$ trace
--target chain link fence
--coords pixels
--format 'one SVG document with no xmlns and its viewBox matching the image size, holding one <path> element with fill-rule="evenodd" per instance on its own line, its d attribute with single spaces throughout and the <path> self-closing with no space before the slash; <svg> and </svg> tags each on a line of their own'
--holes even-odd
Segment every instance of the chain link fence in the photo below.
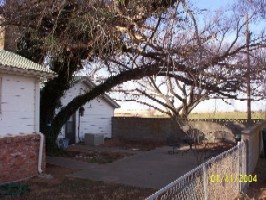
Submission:
<svg viewBox="0 0 266 200">
<path fill-rule="evenodd" d="M 201 200 L 217 199 L 215 200 L 224 199 L 234 199 L 245 188 L 248 181 L 247 178 L 244 181 L 244 176 L 246 173 L 247 166 L 246 165 L 247 162 L 246 157 L 246 143 L 242 141 L 237 145 L 227 151 L 224 152 L 217 156 L 210 159 L 206 162 L 200 165 L 196 168 L 190 171 L 176 180 L 147 198 L 146 200 Z"/>
</svg>

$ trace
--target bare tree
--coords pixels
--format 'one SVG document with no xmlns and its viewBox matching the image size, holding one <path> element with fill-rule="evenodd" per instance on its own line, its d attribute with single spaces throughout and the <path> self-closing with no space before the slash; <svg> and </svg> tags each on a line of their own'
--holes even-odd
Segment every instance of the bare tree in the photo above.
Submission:
<svg viewBox="0 0 266 200">
<path fill-rule="evenodd" d="M 265 9 L 266 3 L 265 1 L 251 0 L 244 0 L 242 1 L 236 1 L 236 5 L 235 6 L 240 13 L 239 15 L 245 18 L 245 25 L 246 29 L 245 32 L 246 50 L 245 63 L 243 64 L 246 69 L 246 75 L 245 73 L 246 79 L 246 92 L 247 112 L 247 119 L 251 121 L 251 104 L 252 98 L 251 77 L 255 75 L 251 73 L 253 72 L 252 71 L 256 70 L 257 66 L 253 66 L 253 69 L 251 67 L 251 54 L 249 45 L 252 38 L 252 33 L 250 30 L 250 21 L 257 21 L 258 18 L 265 18 Z"/>
<path fill-rule="evenodd" d="M 10 49 L 41 64 L 47 56 L 50 60 L 49 65 L 58 75 L 55 79 L 48 81 L 42 91 L 41 100 L 41 115 L 40 127 L 42 132 L 46 134 L 46 140 L 49 145 L 49 150 L 56 148 L 55 143 L 58 134 L 61 128 L 68 118 L 82 105 L 108 90 L 114 86 L 127 80 L 134 79 L 144 76 L 143 72 L 146 67 L 151 68 L 147 70 L 147 75 L 155 74 L 163 67 L 147 64 L 139 68 L 129 70 L 120 68 L 120 73 L 113 74 L 102 84 L 88 94 L 78 97 L 71 102 L 55 116 L 55 110 L 60 103 L 60 99 L 64 93 L 70 86 L 71 79 L 78 70 L 82 68 L 82 63 L 84 60 L 91 61 L 96 58 L 101 59 L 113 57 L 122 53 L 126 50 L 126 46 L 125 37 L 132 39 L 131 43 L 140 43 L 141 39 L 134 27 L 144 26 L 144 20 L 151 16 L 162 12 L 174 2 L 170 1 L 163 2 L 145 1 L 136 1 L 132 2 L 124 1 L 72 1 L 68 0 L 64 1 L 40 1 L 30 0 L 22 2 L 18 0 L 9 0 L 1 9 L 3 19 L 1 24 L 6 27 L 6 35 L 13 35 L 8 42 L 12 41 L 11 47 L 18 47 Z"/>
<path fill-rule="evenodd" d="M 185 1 L 181 1 L 184 9 L 187 17 L 191 18 L 191 26 L 182 26 L 182 22 L 180 24 L 184 31 L 177 30 L 174 23 L 171 20 L 167 22 L 162 32 L 158 33 L 159 41 L 156 41 L 166 49 L 165 59 L 170 61 L 174 64 L 180 60 L 190 66 L 189 70 L 183 73 L 176 74 L 166 73 L 165 78 L 157 77 L 149 77 L 139 81 L 135 89 L 126 90 L 118 88 L 114 91 L 119 92 L 123 91 L 126 101 L 135 101 L 155 109 L 172 117 L 179 118 L 186 118 L 192 110 L 200 101 L 208 99 L 208 94 L 216 93 L 215 98 L 228 98 L 246 100 L 248 99 L 236 95 L 236 91 L 243 94 L 248 86 L 244 77 L 251 77 L 253 85 L 252 92 L 252 100 L 258 96 L 258 84 L 262 81 L 261 76 L 265 75 L 265 61 L 263 65 L 263 57 L 257 55 L 258 51 L 264 51 L 263 47 L 258 49 L 256 43 L 265 42 L 263 31 L 260 35 L 256 35 L 253 39 L 249 38 L 249 42 L 244 43 L 245 35 L 241 35 L 245 28 L 246 22 L 238 11 L 233 13 L 234 18 L 231 16 L 221 15 L 221 11 L 211 17 L 211 21 L 206 21 L 204 26 L 200 26 L 194 13 L 188 7 Z M 211 62 L 210 58 L 218 58 L 226 52 L 230 52 L 235 47 L 240 48 L 237 54 L 227 57 L 226 61 Z M 246 59 L 244 59 L 245 49 L 242 49 L 241 44 L 248 48 L 249 55 L 252 55 L 252 71 L 248 70 L 245 64 Z M 220 88 L 218 92 L 209 87 L 209 83 L 214 84 Z M 254 13 L 249 19 L 252 20 L 256 17 Z M 130 55 L 136 62 L 137 58 Z M 182 83 L 183 74 L 186 78 Z M 230 42 L 225 41 L 230 37 Z M 235 36 L 231 32 L 235 28 L 234 32 Z M 181 49 L 182 53 L 177 50 Z M 178 19 L 182 21 L 182 17 Z M 192 71 L 193 66 L 195 70 Z M 154 51 L 158 50 L 154 48 Z"/>
<path fill-rule="evenodd" d="M 202 18 L 200 13 L 184 0 L 168 1 L 156 1 L 152 0 L 138 1 L 129 1 L 125 0 L 109 1 L 90 0 L 78 1 L 69 0 L 63 1 L 54 1 L 48 0 L 44 1 L 30 0 L 21 2 L 20 0 L 9 0 L 1 11 L 3 16 L 2 25 L 10 28 L 17 33 L 13 39 L 18 47 L 17 52 L 41 64 L 48 56 L 50 60 L 49 65 L 59 76 L 53 80 L 48 81 L 43 89 L 41 99 L 41 131 L 46 134 L 47 142 L 53 145 L 61 128 L 67 120 L 78 108 L 99 95 L 110 90 L 114 87 L 130 80 L 136 80 L 148 76 L 164 76 L 178 80 L 185 84 L 221 95 L 236 98 L 234 92 L 239 88 L 243 79 L 242 69 L 234 63 L 237 57 L 246 47 L 241 35 L 244 25 L 240 18 L 222 17 L 218 14 L 211 18 Z M 88 71 L 105 71 L 105 77 L 100 84 L 87 93 L 77 96 L 55 115 L 55 111 L 65 90 L 71 87 L 69 83 L 77 71 L 83 68 L 84 61 L 89 62 L 97 60 L 102 63 L 100 69 L 95 69 L 95 65 L 86 65 Z M 251 51 L 262 45 L 266 45 L 264 35 L 258 35 L 250 40 L 249 46 Z M 233 39 L 226 41 L 229 35 Z M 46 126 L 51 123 L 51 127 Z"/>
<path fill-rule="evenodd" d="M 202 101 L 209 99 L 209 94 L 210 92 L 204 89 L 196 87 L 192 85 L 186 85 L 181 82 L 176 78 L 164 77 L 152 77 L 148 77 L 136 82 L 136 88 L 130 90 L 126 89 L 122 90 L 120 87 L 118 90 L 112 90 L 122 94 L 122 98 L 115 99 L 121 101 L 131 101 L 139 103 L 169 116 L 174 119 L 186 119 L 193 109 Z"/>
</svg>

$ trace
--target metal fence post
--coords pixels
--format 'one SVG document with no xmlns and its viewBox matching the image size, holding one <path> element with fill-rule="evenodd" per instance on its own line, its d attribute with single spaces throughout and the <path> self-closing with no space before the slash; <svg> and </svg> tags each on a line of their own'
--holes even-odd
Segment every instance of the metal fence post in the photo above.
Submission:
<svg viewBox="0 0 266 200">
<path fill-rule="evenodd" d="M 242 169 L 241 174 L 247 174 L 247 146 L 245 141 L 243 141 L 242 146 L 242 156 L 241 154 L 242 160 Z M 242 182 L 241 187 L 241 192 L 243 192 L 246 188 L 248 184 L 249 183 L 246 183 Z"/>
<path fill-rule="evenodd" d="M 202 164 L 190 171 L 185 174 L 158 191 L 144 200 L 154 200 L 159 198 L 164 199 L 178 199 L 183 200 L 188 199 L 201 199 L 206 200 L 213 199 L 220 194 L 216 184 L 212 184 L 209 175 L 213 173 L 215 174 L 221 175 L 222 171 L 229 169 L 229 175 L 247 174 L 246 154 L 247 148 L 246 143 L 242 141 L 242 142 L 228 150 L 222 153 L 217 156 L 210 159 L 206 162 Z M 230 193 L 230 197 L 235 198 L 246 186 L 246 184 L 239 184 L 239 181 L 236 181 L 232 187 L 225 188 L 224 193 L 224 198 L 227 199 L 226 195 Z M 226 163 L 228 157 L 230 164 Z M 217 183 L 221 183 L 217 177 Z M 224 177 L 223 181 L 226 182 Z M 224 167 L 221 170 L 220 167 Z M 228 192 L 225 191 L 228 189 Z"/>
<path fill-rule="evenodd" d="M 203 166 L 203 182 L 204 196 L 204 200 L 208 200 L 208 175 L 207 171 L 206 162 Z"/>
<path fill-rule="evenodd" d="M 242 163 L 243 162 L 242 157 L 242 148 L 241 143 L 239 140 L 237 144 L 238 156 L 238 162 L 239 170 L 238 174 L 239 173 L 238 175 L 241 176 L 239 175 L 243 174 L 243 170 Z M 242 191 L 242 184 L 239 180 L 238 185 L 239 189 L 238 189 L 239 191 L 237 192 L 241 193 Z"/>
</svg>

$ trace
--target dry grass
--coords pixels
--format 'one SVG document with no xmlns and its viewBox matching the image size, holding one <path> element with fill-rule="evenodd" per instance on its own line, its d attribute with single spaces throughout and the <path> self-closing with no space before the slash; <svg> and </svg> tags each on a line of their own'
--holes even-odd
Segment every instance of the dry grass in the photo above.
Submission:
<svg viewBox="0 0 266 200">
<path fill-rule="evenodd" d="M 121 152 L 116 152 L 98 151 L 90 151 L 84 152 L 80 151 L 76 151 L 70 150 L 72 151 L 63 151 L 59 153 L 52 155 L 54 157 L 68 157 L 73 158 L 77 160 L 84 161 L 90 163 L 97 163 L 102 164 L 107 163 L 111 163 L 119 159 L 124 158 L 124 157 L 133 155 L 133 154 Z"/>
<path fill-rule="evenodd" d="M 192 154 L 196 157 L 197 163 L 198 165 L 202 163 L 207 161 L 209 159 L 216 156 L 225 151 L 228 150 L 234 146 L 235 145 L 231 143 L 219 142 L 220 143 L 216 143 L 200 144 L 195 146 L 194 150 L 194 154 Z"/>
<path fill-rule="evenodd" d="M 250 183 L 250 185 L 246 193 L 247 194 L 244 194 L 242 198 L 240 198 L 238 199 L 245 200 L 265 200 L 266 198 L 266 158 L 260 158 L 257 165 L 253 175 L 257 175 L 257 182 L 254 182 Z"/>
<path fill-rule="evenodd" d="M 122 149 L 129 150 L 133 150 L 148 151 L 152 150 L 158 147 L 160 147 L 166 145 L 165 141 L 154 141 L 145 139 L 141 140 L 120 139 L 116 138 L 113 138 L 111 139 L 105 140 L 105 143 L 102 145 L 100 146 L 109 147 L 116 147 Z"/>
<path fill-rule="evenodd" d="M 107 163 L 111 163 L 116 160 L 123 158 L 127 156 L 134 155 L 132 154 L 127 153 L 113 152 L 103 152 L 91 151 L 89 152 L 78 152 L 75 156 L 74 158 L 78 160 L 79 160 L 91 163 L 98 163 L 102 164 Z"/>
<path fill-rule="evenodd" d="M 192 113 L 189 115 L 189 119 L 247 119 L 247 115 L 246 112 L 218 112 L 216 113 Z M 266 112 L 252 112 L 252 119 L 266 119 Z"/>
<path fill-rule="evenodd" d="M 207 113 L 201 112 L 203 113 L 193 113 L 189 114 L 189 119 L 247 119 L 247 115 L 246 112 L 213 112 Z M 168 118 L 169 116 L 165 114 L 163 114 L 157 113 L 157 114 L 145 112 L 129 112 L 127 113 L 117 113 L 116 112 L 115 117 L 133 117 L 152 118 Z M 252 112 L 252 119 L 266 119 L 266 112 Z"/>
</svg>

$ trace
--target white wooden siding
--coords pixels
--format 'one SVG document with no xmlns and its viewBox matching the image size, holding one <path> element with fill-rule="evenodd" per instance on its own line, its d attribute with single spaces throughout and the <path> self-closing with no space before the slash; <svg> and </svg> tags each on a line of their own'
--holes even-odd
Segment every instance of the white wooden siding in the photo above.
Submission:
<svg viewBox="0 0 266 200">
<path fill-rule="evenodd" d="M 107 139 L 112 137 L 112 132 L 111 134 L 112 127 L 111 120 L 113 116 L 114 112 L 114 108 L 108 104 L 105 100 L 99 98 L 92 101 L 86 104 L 85 104 L 84 108 L 85 108 L 84 116 L 80 118 L 80 134 L 81 138 L 83 138 L 85 133 L 93 133 L 97 134 L 98 133 L 103 133 Z"/>
<path fill-rule="evenodd" d="M 84 105 L 85 110 L 84 114 L 85 115 L 80 118 L 80 132 L 79 136 L 82 141 L 85 133 L 92 133 L 96 134 L 101 133 L 105 135 L 105 138 L 111 138 L 112 136 L 112 122 L 111 120 L 114 114 L 114 108 L 103 99 L 101 98 L 97 98 L 89 102 Z M 61 100 L 63 106 L 64 106 L 83 91 L 88 89 L 86 85 L 83 83 L 77 83 L 71 88 L 67 91 Z M 78 112 L 76 112 L 76 141 L 78 141 L 78 134 L 79 116 Z M 65 127 L 63 127 L 61 131 L 62 133 L 63 134 L 58 137 L 64 137 L 65 135 Z"/>
<path fill-rule="evenodd" d="M 34 103 L 35 103 L 34 110 L 34 130 L 35 132 L 39 132 L 40 130 L 40 102 L 40 81 L 41 80 L 37 79 L 35 81 L 35 94 Z"/>
<path fill-rule="evenodd" d="M 36 78 L 11 75 L 0 75 L 2 78 L 2 89 L 1 93 L 2 97 L 1 102 L 1 108 L 2 112 L 0 114 L 0 136 L 9 133 L 13 134 L 17 134 L 21 132 L 28 133 L 35 132 L 33 131 L 38 131 L 39 127 L 35 125 L 36 118 L 35 114 L 36 110 L 35 106 L 36 106 L 35 100 L 36 96 L 36 82 Z"/>
<path fill-rule="evenodd" d="M 2 77 L 0 73 L 0 115 L 2 111 Z"/>
</svg>

